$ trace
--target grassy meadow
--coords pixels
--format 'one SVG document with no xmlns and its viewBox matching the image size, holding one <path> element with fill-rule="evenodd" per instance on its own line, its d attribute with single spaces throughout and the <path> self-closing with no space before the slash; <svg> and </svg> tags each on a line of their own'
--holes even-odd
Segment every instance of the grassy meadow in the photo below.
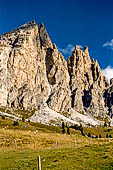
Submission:
<svg viewBox="0 0 113 170">
<path fill-rule="evenodd" d="M 37 156 L 39 155 L 41 156 L 42 170 L 112 170 L 113 168 L 113 146 L 110 142 L 109 144 L 99 145 L 84 146 L 79 148 L 57 149 L 33 150 L 6 150 L 4 153 L 1 149 L 0 154 L 0 170 L 27 170 L 36 170 L 37 168 Z"/>
<path fill-rule="evenodd" d="M 15 127 L 13 120 L 6 118 L 0 117 L 0 170 L 34 170 L 38 169 L 37 166 L 37 158 L 39 154 L 41 156 L 42 170 L 83 170 L 113 170 L 113 138 L 106 138 L 106 134 L 113 136 L 113 127 L 103 127 L 89 128 L 83 127 L 83 131 L 86 136 L 82 136 L 80 130 L 76 130 L 70 127 L 70 136 L 66 133 L 62 135 L 62 128 L 58 127 L 43 125 L 39 123 L 31 123 L 19 121 Z M 94 136 L 98 136 L 98 138 L 94 138 L 88 137 L 88 133 Z M 67 129 L 65 126 L 65 132 Z M 101 137 L 99 138 L 100 133 Z"/>
</svg>

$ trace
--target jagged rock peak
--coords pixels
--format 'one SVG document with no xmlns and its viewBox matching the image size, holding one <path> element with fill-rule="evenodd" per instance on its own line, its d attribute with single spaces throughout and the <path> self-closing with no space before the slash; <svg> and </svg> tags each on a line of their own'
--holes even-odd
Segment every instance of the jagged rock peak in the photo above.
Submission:
<svg viewBox="0 0 113 170">
<path fill-rule="evenodd" d="M 42 21 L 39 25 L 39 27 L 45 27 L 43 22 Z"/>
<path fill-rule="evenodd" d="M 84 53 L 84 55 L 87 55 L 89 57 L 88 45 L 87 47 L 86 45 L 83 51 L 82 47 L 81 49 L 79 45 L 76 45 L 74 51 L 73 50 L 72 54 L 77 52 L 79 54 L 80 52 L 80 55 Z"/>
<path fill-rule="evenodd" d="M 110 81 L 110 85 L 112 85 L 113 87 L 113 78 L 111 78 Z"/>
<path fill-rule="evenodd" d="M 75 48 L 75 50 L 80 50 L 80 49 L 79 45 L 76 45 Z"/>
<path fill-rule="evenodd" d="M 68 66 L 69 73 L 70 77 L 70 88 L 72 93 L 71 98 L 72 96 L 72 105 L 73 109 L 78 110 L 76 111 L 82 112 L 86 111 L 86 112 L 96 116 L 96 117 L 100 115 L 102 116 L 107 114 L 107 110 L 104 105 L 105 105 L 104 102 L 103 93 L 104 89 L 108 88 L 109 85 L 108 85 L 107 81 L 103 75 L 102 71 L 97 61 L 96 59 L 96 62 L 93 58 L 91 61 L 89 54 L 87 45 L 84 50 L 80 49 L 79 46 L 76 46 L 74 52 L 73 50 L 72 56 L 69 57 L 67 62 Z"/>
<path fill-rule="evenodd" d="M 93 64 L 95 61 L 93 57 L 91 61 Z"/>
<path fill-rule="evenodd" d="M 36 23 L 37 22 L 33 21 L 25 24 L 10 32 L 3 35 L 0 39 L 0 106 L 8 107 L 12 107 L 20 109 L 31 110 L 37 109 L 41 114 L 42 107 L 46 104 L 53 110 L 62 114 L 64 112 L 68 115 L 72 113 L 72 110 L 84 113 L 90 114 L 96 117 L 101 116 L 105 116 L 108 112 L 109 105 L 105 106 L 104 98 L 103 97 L 103 93 L 108 87 L 107 81 L 104 76 L 97 61 L 96 62 L 93 58 L 91 62 L 87 45 L 83 51 L 77 44 L 71 56 L 68 59 L 68 61 L 65 60 L 63 55 L 59 52 L 55 43 L 52 44 L 46 29 L 43 23 L 40 23 L 38 27 Z M 110 94 L 111 96 L 111 88 L 109 93 L 107 92 L 111 101 Z M 113 85 L 113 81 L 111 80 L 111 81 Z M 106 100 L 106 95 L 104 95 Z"/>
<path fill-rule="evenodd" d="M 57 47 L 55 43 L 53 43 L 53 49 L 57 49 Z"/>
<path fill-rule="evenodd" d="M 37 26 L 37 25 L 35 21 L 30 21 L 32 22 L 28 22 L 24 24 L 23 25 L 18 27 L 18 29 L 25 29 L 32 28 L 36 26 Z"/>
<path fill-rule="evenodd" d="M 84 51 L 84 53 L 87 53 L 85 54 L 89 53 L 88 50 L 88 46 L 85 46 Z"/>
<path fill-rule="evenodd" d="M 52 49 L 53 46 L 48 34 L 46 29 L 43 23 L 40 23 L 39 26 L 39 34 L 41 42 L 41 46 L 42 46 L 46 48 L 51 47 Z"/>
</svg>

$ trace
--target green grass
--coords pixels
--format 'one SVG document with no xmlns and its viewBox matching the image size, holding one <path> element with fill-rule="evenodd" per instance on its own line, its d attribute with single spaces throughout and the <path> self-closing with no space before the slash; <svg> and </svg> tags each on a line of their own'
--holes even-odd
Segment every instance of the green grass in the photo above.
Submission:
<svg viewBox="0 0 113 170">
<path fill-rule="evenodd" d="M 110 135 L 111 134 L 113 138 L 113 127 L 98 127 L 90 128 L 84 127 L 84 133 L 86 134 L 91 133 L 89 134 L 97 136 L 101 135 L 102 138 L 106 138 L 106 135 L 109 134 Z"/>
<path fill-rule="evenodd" d="M 0 107 L 0 111 L 3 112 L 4 112 L 17 116 L 22 117 L 26 119 L 30 117 L 34 114 L 35 110 L 29 111 L 31 110 L 26 110 L 20 109 L 22 110 L 17 109 L 13 109 L 4 107 Z"/>
<path fill-rule="evenodd" d="M 2 116 L 0 116 L 0 128 L 10 129 L 21 130 L 30 131 L 28 130 L 33 131 L 37 130 L 39 131 L 47 133 L 55 132 L 60 133 L 62 132 L 61 127 L 57 126 L 58 127 L 54 126 L 50 126 L 39 123 L 29 123 L 25 121 L 26 122 L 19 121 L 18 120 L 19 124 L 18 126 L 13 126 L 14 121 L 13 120 L 6 117 L 5 119 L 2 119 Z"/>
<path fill-rule="evenodd" d="M 41 157 L 42 166 L 42 170 L 112 170 L 113 168 L 113 143 L 109 144 L 88 146 L 84 147 L 69 149 L 49 150 L 20 150 L 10 151 L 8 150 L 4 152 L 0 150 L 0 170 L 26 170 L 36 170 L 37 166 L 37 156 L 40 155 Z"/>
<path fill-rule="evenodd" d="M 113 137 L 113 128 L 109 127 L 98 127 L 92 128 L 82 127 L 85 134 L 91 133 L 91 135 L 97 135 L 101 134 L 102 138 L 100 139 L 93 139 L 86 137 L 82 136 L 79 130 L 70 129 L 71 135 L 62 134 L 62 130 L 61 127 L 49 126 L 38 123 L 31 123 L 19 121 L 19 126 L 13 126 L 14 121 L 8 118 L 3 119 L 0 115 L 0 170 L 36 170 L 37 166 L 37 156 L 40 155 L 42 162 L 42 170 L 113 170 L 113 139 L 106 139 L 106 134 L 111 134 Z M 13 141 L 16 140 L 17 146 L 17 151 Z M 34 133 L 37 129 L 38 133 Z M 75 147 L 75 140 L 77 145 Z M 57 140 L 57 146 L 55 145 Z M 91 139 L 91 144 L 90 142 Z"/>
</svg>

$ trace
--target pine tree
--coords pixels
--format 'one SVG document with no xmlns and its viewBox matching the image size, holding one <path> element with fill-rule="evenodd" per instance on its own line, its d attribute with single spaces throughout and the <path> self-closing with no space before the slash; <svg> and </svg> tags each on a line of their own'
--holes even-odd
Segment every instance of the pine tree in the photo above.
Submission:
<svg viewBox="0 0 113 170">
<path fill-rule="evenodd" d="M 99 138 L 101 138 L 102 137 L 100 133 Z"/>
<path fill-rule="evenodd" d="M 109 136 L 110 135 L 106 134 L 106 138 L 109 138 Z"/>
<path fill-rule="evenodd" d="M 22 121 L 25 122 L 25 118 L 23 117 L 22 116 Z"/>
<path fill-rule="evenodd" d="M 110 133 L 109 138 L 112 138 L 112 135 Z"/>
<path fill-rule="evenodd" d="M 65 126 L 63 121 L 62 124 L 62 133 L 65 133 Z"/>
<path fill-rule="evenodd" d="M 91 137 L 91 134 L 89 132 L 87 136 L 90 137 Z"/>
<path fill-rule="evenodd" d="M 70 130 L 68 126 L 67 129 L 67 134 L 70 135 Z"/>
<path fill-rule="evenodd" d="M 83 128 L 81 128 L 80 132 L 81 130 L 81 135 L 84 136 L 85 136 L 84 131 L 83 133 Z"/>
<path fill-rule="evenodd" d="M 105 127 L 107 127 L 107 123 L 105 121 L 104 126 Z"/>
</svg>

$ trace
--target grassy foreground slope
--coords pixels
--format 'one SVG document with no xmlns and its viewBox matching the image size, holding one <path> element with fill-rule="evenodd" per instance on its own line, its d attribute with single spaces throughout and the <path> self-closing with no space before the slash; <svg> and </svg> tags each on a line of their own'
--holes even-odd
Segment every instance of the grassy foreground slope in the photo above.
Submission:
<svg viewBox="0 0 113 170">
<path fill-rule="evenodd" d="M 109 143 L 111 144 L 97 145 L 93 145 L 84 147 L 67 149 L 49 150 L 22 150 L 10 151 L 8 150 L 4 152 L 0 150 L 0 170 L 26 170 L 36 170 L 37 168 L 37 157 L 40 153 L 42 165 L 42 170 L 112 170 L 113 168 L 113 143 Z"/>
<path fill-rule="evenodd" d="M 40 154 L 42 162 L 42 170 L 113 170 L 113 138 L 106 138 L 106 135 L 109 134 L 113 136 L 113 127 L 104 127 L 88 128 L 84 127 L 83 130 L 86 136 L 82 136 L 80 130 L 77 130 L 70 128 L 70 135 L 62 134 L 62 128 L 58 127 L 43 125 L 39 123 L 32 123 L 19 121 L 18 125 L 14 126 L 14 121 L 10 119 L 6 118 L 0 117 L 0 170 L 37 170 L 37 156 Z M 101 133 L 101 138 L 92 138 L 87 136 L 88 133 L 95 136 L 99 136 Z M 67 130 L 65 127 L 65 131 Z"/>
</svg>

